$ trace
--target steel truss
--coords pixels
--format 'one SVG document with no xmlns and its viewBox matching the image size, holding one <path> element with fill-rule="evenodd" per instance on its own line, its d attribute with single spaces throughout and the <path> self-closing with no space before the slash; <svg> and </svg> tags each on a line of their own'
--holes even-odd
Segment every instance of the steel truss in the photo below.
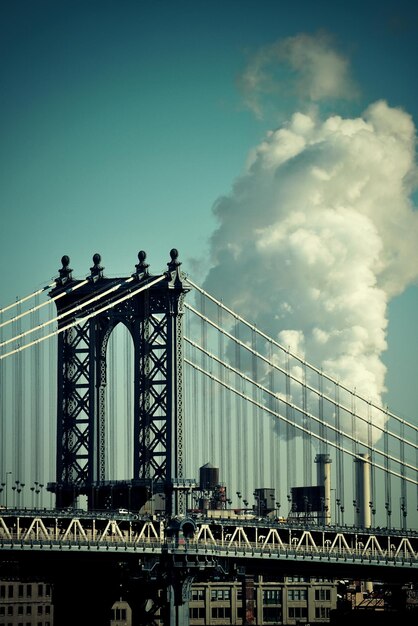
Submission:
<svg viewBox="0 0 418 626">
<path fill-rule="evenodd" d="M 122 551 L 154 555 L 158 560 L 166 553 L 191 558 L 208 556 L 235 559 L 249 558 L 253 560 L 299 559 L 303 561 L 321 563 L 326 570 L 333 565 L 357 569 L 357 574 L 361 577 L 361 570 L 370 566 L 388 568 L 399 571 L 408 570 L 408 576 L 415 580 L 418 575 L 418 533 L 412 532 L 405 536 L 401 531 L 372 529 L 323 527 L 262 522 L 253 523 L 230 519 L 221 521 L 208 519 L 197 520 L 193 532 L 171 534 L 166 519 L 156 520 L 84 515 L 73 517 L 45 511 L 38 515 L 20 514 L 5 514 L 0 517 L 0 550 L 55 550 L 64 552 L 76 548 L 81 551 L 103 550 L 113 552 Z"/>
</svg>

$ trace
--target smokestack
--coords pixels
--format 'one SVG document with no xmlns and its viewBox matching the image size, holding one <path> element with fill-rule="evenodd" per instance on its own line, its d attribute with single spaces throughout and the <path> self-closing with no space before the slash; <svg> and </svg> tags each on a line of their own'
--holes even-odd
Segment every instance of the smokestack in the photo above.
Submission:
<svg viewBox="0 0 418 626">
<path fill-rule="evenodd" d="M 331 522 L 331 461 L 329 454 L 317 454 L 314 462 L 317 463 L 317 484 L 324 488 L 324 500 L 322 510 L 318 514 L 318 522 L 324 525 L 329 525 Z"/>
<path fill-rule="evenodd" d="M 366 453 L 360 455 L 354 460 L 355 464 L 355 504 L 355 525 L 367 528 L 371 527 L 371 510 L 370 503 L 371 499 L 370 476 L 370 468 L 369 455 Z"/>
</svg>

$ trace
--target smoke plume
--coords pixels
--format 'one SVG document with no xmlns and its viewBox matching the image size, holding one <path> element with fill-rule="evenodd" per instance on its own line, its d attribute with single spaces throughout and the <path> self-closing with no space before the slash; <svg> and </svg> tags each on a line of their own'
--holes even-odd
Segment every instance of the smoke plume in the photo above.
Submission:
<svg viewBox="0 0 418 626">
<path fill-rule="evenodd" d="M 386 348 L 387 303 L 417 278 L 418 258 L 418 217 L 411 199 L 416 177 L 414 123 L 407 113 L 380 100 L 370 105 L 361 116 L 349 120 L 334 114 L 323 120 L 318 112 L 297 112 L 277 130 L 270 131 L 252 153 L 246 170 L 233 186 L 231 193 L 216 202 L 214 209 L 219 225 L 211 239 L 212 268 L 206 278 L 204 287 L 288 347 L 373 402 L 380 404 L 385 388 L 385 367 L 380 357 Z M 346 67 L 328 47 L 326 55 L 301 50 L 301 37 L 277 45 L 261 53 L 247 72 L 247 78 L 252 73 L 257 98 L 264 58 L 280 54 L 288 60 L 312 56 L 310 75 L 305 71 L 299 84 L 307 85 L 308 99 L 345 93 L 348 81 L 334 79 L 332 70 L 327 84 L 319 81 L 327 68 Z"/>
</svg>

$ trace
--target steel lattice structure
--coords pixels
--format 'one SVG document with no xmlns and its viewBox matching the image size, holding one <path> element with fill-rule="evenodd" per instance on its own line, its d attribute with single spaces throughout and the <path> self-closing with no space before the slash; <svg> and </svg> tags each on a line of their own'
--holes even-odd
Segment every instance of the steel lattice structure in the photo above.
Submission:
<svg viewBox="0 0 418 626">
<path fill-rule="evenodd" d="M 57 285 L 49 294 L 56 302 L 60 328 L 65 328 L 59 335 L 58 344 L 57 468 L 55 482 L 48 487 L 56 493 L 57 507 L 72 506 L 78 493 L 87 494 L 91 508 L 105 497 L 106 458 L 105 453 L 106 432 L 105 425 L 106 408 L 105 395 L 107 372 L 106 352 L 111 333 L 118 324 L 124 324 L 132 337 L 134 352 L 134 415 L 133 474 L 132 479 L 116 485 L 120 497 L 119 504 L 127 505 L 127 493 L 137 503 L 146 499 L 146 490 L 151 480 L 154 490 L 165 492 L 167 513 L 177 513 L 180 499 L 176 495 L 176 487 L 183 477 L 182 362 L 182 315 L 183 299 L 188 289 L 184 286 L 177 250 L 173 249 L 167 272 L 159 276 L 151 276 L 145 262 L 146 254 L 141 251 L 138 255 L 139 262 L 132 277 L 112 279 L 104 278 L 100 255 L 94 255 L 90 278 L 75 291 L 74 287 L 82 281 L 73 281 L 68 257 L 62 257 L 62 267 Z"/>
</svg>

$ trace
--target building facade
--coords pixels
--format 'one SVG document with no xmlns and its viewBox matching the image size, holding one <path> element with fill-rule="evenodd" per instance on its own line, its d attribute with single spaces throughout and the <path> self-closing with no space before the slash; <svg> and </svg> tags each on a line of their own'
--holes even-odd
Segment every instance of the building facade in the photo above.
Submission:
<svg viewBox="0 0 418 626">
<path fill-rule="evenodd" d="M 0 626 L 54 626 L 53 616 L 52 590 L 50 585 L 42 581 L 0 580 Z"/>
<path fill-rule="evenodd" d="M 309 578 L 297 576 L 283 578 L 263 576 L 254 577 L 251 605 L 254 616 L 254 624 L 260 626 L 276 624 L 290 625 L 303 624 L 325 624 L 330 622 L 330 612 L 337 607 L 337 586 L 335 580 L 320 578 Z M 249 606 L 243 597 L 243 583 L 238 581 L 216 581 L 196 583 L 192 586 L 191 597 L 189 605 L 190 615 L 190 626 L 212 626 L 224 624 L 239 625 L 243 624 L 243 614 Z"/>
</svg>

